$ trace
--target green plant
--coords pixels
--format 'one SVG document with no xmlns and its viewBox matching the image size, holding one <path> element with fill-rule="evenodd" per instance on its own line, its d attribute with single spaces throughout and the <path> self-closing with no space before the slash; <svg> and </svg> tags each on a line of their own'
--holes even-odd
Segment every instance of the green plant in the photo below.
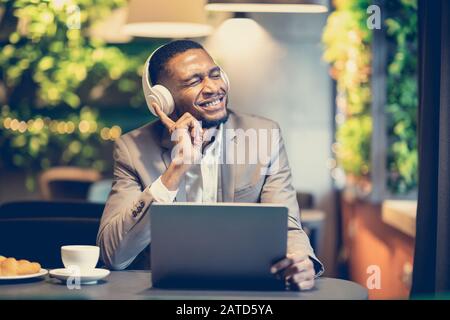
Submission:
<svg viewBox="0 0 450 320">
<path fill-rule="evenodd" d="M 89 28 L 116 8 L 125 4 L 127 0 L 79 0 L 75 2 L 70 0 L 0 0 L 2 14 L 1 25 L 12 24 L 17 27 L 7 35 L 2 34 L 2 45 L 0 51 L 0 132 L 0 166 L 11 166 L 25 169 L 31 173 L 56 165 L 74 165 L 86 167 L 93 167 L 101 171 L 109 170 L 112 161 L 103 160 L 102 151 L 120 132 L 120 128 L 107 128 L 98 116 L 98 112 L 94 106 L 102 100 L 106 91 L 121 92 L 128 95 L 130 105 L 135 107 L 143 105 L 143 98 L 140 88 L 139 76 L 144 59 L 153 46 L 149 46 L 143 51 L 129 53 L 126 48 L 107 44 L 90 36 Z M 70 25 L 73 13 L 70 8 L 75 3 L 79 10 L 79 27 Z"/>
<path fill-rule="evenodd" d="M 324 59 L 331 64 L 331 76 L 336 80 L 337 90 L 336 103 L 337 107 L 336 118 L 337 125 L 335 153 L 338 167 L 345 171 L 348 183 L 366 185 L 370 173 L 370 145 L 372 133 L 372 122 L 370 110 L 371 100 L 371 89 L 370 84 L 372 35 L 366 24 L 368 15 L 366 11 L 371 2 L 367 0 L 338 0 L 333 2 L 336 9 L 329 17 L 323 35 L 325 47 Z M 386 107 L 387 119 L 388 154 L 387 163 L 388 179 L 386 183 L 390 191 L 396 194 L 403 194 L 416 188 L 417 184 L 417 142 L 416 137 L 417 125 L 416 116 L 418 100 L 417 95 L 417 0 L 394 0 L 385 2 L 382 12 L 384 18 L 383 25 L 386 29 L 388 48 L 387 85 L 387 103 Z"/>
<path fill-rule="evenodd" d="M 386 2 L 386 16 L 385 24 L 387 28 L 387 40 L 390 46 L 388 61 L 387 105 L 389 146 L 388 155 L 388 187 L 393 193 L 403 194 L 417 188 L 418 172 L 417 139 L 417 107 L 418 103 L 417 82 L 417 48 L 418 44 L 417 35 L 417 0 L 399 0 Z"/>
<path fill-rule="evenodd" d="M 371 55 L 370 47 L 371 35 L 366 26 L 366 11 L 369 1 L 347 0 L 349 1 L 334 1 L 336 9 L 329 17 L 322 38 L 325 45 L 324 59 L 331 64 L 330 74 L 336 80 L 337 88 L 337 127 L 336 138 L 337 142 L 336 155 L 338 166 L 342 168 L 346 174 L 358 179 L 365 179 L 370 171 L 370 140 L 372 129 L 370 110 L 371 97 L 370 91 Z"/>
</svg>

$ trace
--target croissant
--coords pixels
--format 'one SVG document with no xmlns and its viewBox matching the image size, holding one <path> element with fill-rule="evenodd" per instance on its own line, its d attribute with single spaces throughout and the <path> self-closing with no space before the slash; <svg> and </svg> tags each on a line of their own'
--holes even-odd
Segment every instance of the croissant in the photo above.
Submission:
<svg viewBox="0 0 450 320">
<path fill-rule="evenodd" d="M 25 275 L 37 273 L 39 272 L 41 268 L 40 264 L 35 262 L 31 262 L 27 260 L 20 260 L 18 261 L 14 258 L 6 258 L 0 255 L 0 276 L 10 276 Z"/>
<path fill-rule="evenodd" d="M 18 262 L 19 264 L 17 273 L 19 274 L 17 275 L 24 275 L 37 273 L 40 271 L 41 267 L 39 263 L 33 263 L 29 261 L 25 260 L 19 260 Z"/>
<path fill-rule="evenodd" d="M 13 276 L 17 275 L 17 273 L 19 265 L 16 259 L 12 258 L 7 258 L 3 260 L 1 264 L 1 268 L 2 276 Z"/>
</svg>

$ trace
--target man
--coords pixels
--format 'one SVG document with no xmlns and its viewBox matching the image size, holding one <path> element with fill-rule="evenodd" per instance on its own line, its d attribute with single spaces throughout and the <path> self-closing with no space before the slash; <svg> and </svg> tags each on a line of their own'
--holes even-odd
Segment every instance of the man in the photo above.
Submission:
<svg viewBox="0 0 450 320">
<path fill-rule="evenodd" d="M 279 203 L 287 206 L 289 210 L 288 241 L 287 257 L 273 266 L 271 271 L 304 290 L 314 287 L 314 278 L 323 273 L 323 266 L 315 256 L 307 236 L 301 228 L 296 194 L 291 182 L 291 173 L 281 136 L 276 142 L 279 146 L 275 161 L 240 164 L 217 164 L 218 150 L 226 150 L 226 146 L 232 145 L 236 136 L 227 132 L 254 130 L 279 130 L 278 125 L 272 121 L 259 117 L 241 114 L 227 109 L 228 87 L 220 69 L 202 46 L 194 41 L 180 40 L 171 42 L 156 51 L 150 60 L 149 71 L 151 83 L 164 85 L 172 94 L 175 105 L 175 111 L 167 116 L 156 103 L 151 105 L 160 119 L 124 135 L 116 141 L 114 155 L 115 163 L 112 189 L 105 207 L 97 240 L 103 260 L 110 268 L 119 270 L 129 267 L 149 267 L 149 253 L 151 241 L 149 207 L 152 202 L 169 203 L 175 201 L 210 202 L 246 202 Z M 245 152 L 255 148 L 254 144 L 246 147 Z"/>
</svg>

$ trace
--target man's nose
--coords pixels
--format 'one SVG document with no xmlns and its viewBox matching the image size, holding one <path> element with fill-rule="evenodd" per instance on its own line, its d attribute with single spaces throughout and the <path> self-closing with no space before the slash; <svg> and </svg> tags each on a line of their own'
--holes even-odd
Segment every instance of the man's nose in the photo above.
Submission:
<svg viewBox="0 0 450 320">
<path fill-rule="evenodd" d="M 207 95 L 211 95 L 220 93 L 221 86 L 222 82 L 220 79 L 215 80 L 213 79 L 207 78 L 204 80 L 205 84 L 204 82 L 203 94 Z"/>
</svg>

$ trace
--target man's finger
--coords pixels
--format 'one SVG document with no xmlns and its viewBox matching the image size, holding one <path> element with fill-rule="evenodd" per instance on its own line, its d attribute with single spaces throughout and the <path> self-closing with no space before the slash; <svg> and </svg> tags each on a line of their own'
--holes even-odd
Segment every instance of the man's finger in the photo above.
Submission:
<svg viewBox="0 0 450 320">
<path fill-rule="evenodd" d="M 287 279 L 292 281 L 297 284 L 302 282 L 305 281 L 313 280 L 315 275 L 315 274 L 313 271 L 309 270 L 307 271 L 306 271 L 294 274 L 290 276 Z"/>
<path fill-rule="evenodd" d="M 168 117 L 161 109 L 157 103 L 152 103 L 152 106 L 163 124 L 169 129 L 176 123 Z"/>
<path fill-rule="evenodd" d="M 287 268 L 288 267 L 293 263 L 292 259 L 288 258 L 285 258 L 275 264 L 271 267 L 271 273 L 276 273 Z"/>
<path fill-rule="evenodd" d="M 299 283 L 298 286 L 300 289 L 301 290 L 309 290 L 313 288 L 314 286 L 314 280 L 307 280 L 309 281 L 304 281 Z"/>
<path fill-rule="evenodd" d="M 190 114 L 188 113 L 184 113 L 175 123 L 175 128 L 178 128 L 189 129 L 194 127 L 198 129 L 201 129 L 201 126 L 199 121 Z"/>
<path fill-rule="evenodd" d="M 309 259 L 307 259 L 300 262 L 296 263 L 292 265 L 287 269 L 285 273 L 285 277 L 291 276 L 294 274 L 305 272 L 314 272 L 314 267 L 312 261 Z"/>
<path fill-rule="evenodd" d="M 191 133 L 192 138 L 202 139 L 203 134 L 202 131 L 203 131 L 199 121 L 192 116 L 188 117 L 187 117 L 180 123 L 177 122 L 176 125 L 178 128 L 178 124 L 179 125 L 188 129 Z"/>
<path fill-rule="evenodd" d="M 190 132 L 191 136 L 194 146 L 201 146 L 203 141 L 202 140 L 202 136 L 201 129 L 198 127 L 192 127 Z"/>
<path fill-rule="evenodd" d="M 177 120 L 177 122 L 181 122 L 180 123 L 184 121 L 185 119 L 193 117 L 190 113 L 186 112 L 182 114 Z"/>
<path fill-rule="evenodd" d="M 278 262 L 272 266 L 271 271 L 272 273 L 276 273 L 281 271 L 285 269 L 291 265 L 295 263 L 298 263 L 307 259 L 309 257 L 306 255 L 287 255 L 287 258 L 284 259 Z"/>
</svg>

